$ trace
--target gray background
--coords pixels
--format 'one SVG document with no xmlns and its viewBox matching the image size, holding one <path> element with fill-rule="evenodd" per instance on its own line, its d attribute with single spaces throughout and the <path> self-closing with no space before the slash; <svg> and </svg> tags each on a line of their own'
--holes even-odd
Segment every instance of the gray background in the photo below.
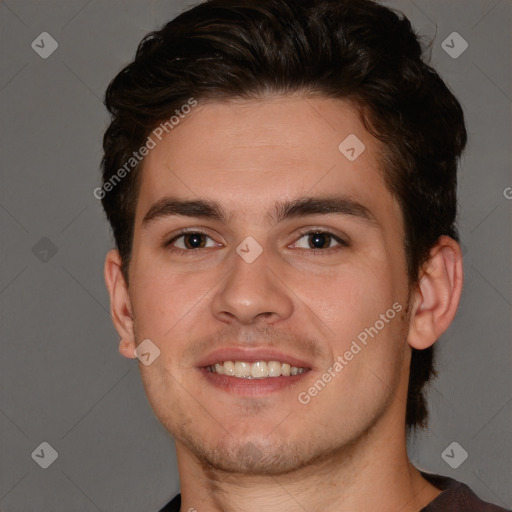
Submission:
<svg viewBox="0 0 512 512">
<path fill-rule="evenodd" d="M 22 511 L 155 511 L 179 490 L 173 442 L 153 414 L 145 398 L 135 360 L 126 360 L 117 353 L 118 339 L 110 321 L 108 299 L 102 275 L 104 256 L 113 243 L 99 202 L 91 192 L 98 185 L 102 135 L 108 120 L 101 100 L 108 82 L 133 56 L 139 40 L 190 4 L 179 1 L 60 1 L 10 0 L 0 2 L 0 84 L 1 154 L 0 221 L 2 237 L 0 260 L 1 341 L 0 350 L 0 511 Z M 465 286 L 458 316 L 440 342 L 439 378 L 431 388 L 430 401 L 432 416 L 430 430 L 409 442 L 411 458 L 420 468 L 451 476 L 469 484 L 483 499 L 512 508 L 511 266 L 511 200 L 504 196 L 511 183 L 511 49 L 512 1 L 508 0 L 405 0 L 388 3 L 403 10 L 420 33 L 433 38 L 432 62 L 464 105 L 470 138 L 460 177 L 460 223 L 465 261 Z M 449 56 L 440 45 L 453 30 L 461 34 L 470 46 L 457 60 Z M 58 459 L 47 469 L 39 468 L 30 455 L 45 440 L 58 452 Z M 48 59 L 42 59 L 30 45 L 43 32 L 49 32 L 60 46 Z M 456 440 L 470 456 L 455 470 L 440 457 L 446 447 Z"/>
</svg>

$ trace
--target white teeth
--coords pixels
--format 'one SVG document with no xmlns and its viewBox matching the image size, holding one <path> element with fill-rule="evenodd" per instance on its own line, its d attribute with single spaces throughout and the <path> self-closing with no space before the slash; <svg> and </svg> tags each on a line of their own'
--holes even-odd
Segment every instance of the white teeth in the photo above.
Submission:
<svg viewBox="0 0 512 512">
<path fill-rule="evenodd" d="M 305 368 L 296 367 L 286 363 L 282 363 L 278 361 L 259 361 L 252 363 L 240 361 L 226 361 L 217 363 L 208 367 L 209 371 L 236 377 L 249 379 L 254 378 L 254 379 L 271 377 L 288 376 L 294 376 L 304 372 Z"/>
<path fill-rule="evenodd" d="M 235 375 L 235 365 L 233 361 L 225 361 L 224 364 L 224 374 L 232 376 Z"/>
<path fill-rule="evenodd" d="M 251 365 L 251 376 L 254 378 L 263 378 L 269 376 L 267 363 L 263 361 L 259 361 L 261 362 L 256 362 Z"/>
<path fill-rule="evenodd" d="M 270 361 L 267 366 L 268 366 L 268 376 L 271 377 L 277 377 L 281 375 L 282 366 L 283 366 L 281 362 L 275 361 Z"/>
<path fill-rule="evenodd" d="M 251 376 L 251 364 L 246 362 L 235 361 L 235 370 L 234 375 L 235 377 L 246 378 Z"/>
</svg>

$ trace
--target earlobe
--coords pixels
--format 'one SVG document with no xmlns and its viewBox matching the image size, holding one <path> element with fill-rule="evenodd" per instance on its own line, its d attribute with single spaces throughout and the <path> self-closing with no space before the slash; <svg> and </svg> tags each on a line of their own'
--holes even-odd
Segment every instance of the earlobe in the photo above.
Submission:
<svg viewBox="0 0 512 512">
<path fill-rule="evenodd" d="M 110 298 L 110 309 L 113 322 L 118 333 L 121 338 L 119 346 L 119 352 L 124 356 L 128 358 L 135 358 L 134 351 L 136 347 L 133 326 L 132 310 L 127 286 L 123 275 L 121 271 L 121 259 L 117 250 L 113 250 L 109 251 L 106 257 L 104 269 L 104 276 Z"/>
<path fill-rule="evenodd" d="M 451 238 L 446 236 L 441 236 L 431 251 L 429 260 L 424 264 L 420 272 L 419 284 L 415 290 L 408 337 L 408 342 L 411 347 L 422 350 L 427 348 L 437 341 L 450 325 L 456 313 L 461 296 L 463 280 L 463 268 L 461 250 L 459 244 Z"/>
</svg>

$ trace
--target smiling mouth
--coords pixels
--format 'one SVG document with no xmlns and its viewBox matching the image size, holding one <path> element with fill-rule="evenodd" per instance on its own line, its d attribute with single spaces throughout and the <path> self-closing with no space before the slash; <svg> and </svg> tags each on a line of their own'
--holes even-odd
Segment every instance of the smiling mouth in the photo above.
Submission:
<svg viewBox="0 0 512 512">
<path fill-rule="evenodd" d="M 278 377 L 282 376 L 287 377 L 301 374 L 308 370 L 307 368 L 292 366 L 287 363 L 283 363 L 279 361 L 272 360 L 270 361 L 258 361 L 254 362 L 234 361 L 224 361 L 205 367 L 210 372 L 230 376 L 243 379 L 263 379 L 271 377 Z"/>
</svg>

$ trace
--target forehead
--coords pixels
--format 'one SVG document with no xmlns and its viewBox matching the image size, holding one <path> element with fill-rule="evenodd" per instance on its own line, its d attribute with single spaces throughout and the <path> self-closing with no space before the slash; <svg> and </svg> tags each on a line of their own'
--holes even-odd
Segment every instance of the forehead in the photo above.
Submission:
<svg viewBox="0 0 512 512">
<path fill-rule="evenodd" d="M 241 219 L 248 216 L 269 223 L 268 211 L 274 207 L 277 201 L 290 201 L 298 197 L 330 195 L 341 193 L 351 197 L 364 204 L 371 204 L 376 213 L 397 213 L 396 204 L 385 186 L 379 160 L 380 144 L 366 130 L 355 107 L 349 102 L 327 98 L 296 96 L 278 96 L 260 100 L 233 100 L 228 102 L 200 104 L 157 144 L 146 157 L 143 166 L 136 221 L 140 222 L 152 205 L 167 195 L 182 197 L 190 200 L 207 198 L 219 203 L 232 218 Z"/>
</svg>

